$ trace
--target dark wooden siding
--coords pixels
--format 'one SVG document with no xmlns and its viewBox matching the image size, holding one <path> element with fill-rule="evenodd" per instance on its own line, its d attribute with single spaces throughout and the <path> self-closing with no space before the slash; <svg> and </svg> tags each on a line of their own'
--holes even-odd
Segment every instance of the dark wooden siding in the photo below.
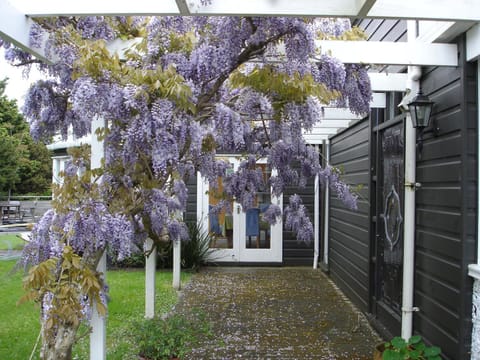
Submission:
<svg viewBox="0 0 480 360">
<path fill-rule="evenodd" d="M 186 184 L 188 189 L 187 206 L 186 211 L 184 217 L 185 221 L 191 223 L 196 223 L 197 219 L 197 177 L 193 175 Z"/>
<path fill-rule="evenodd" d="M 313 240 L 309 243 L 300 242 L 296 240 L 296 236 L 293 232 L 283 229 L 283 265 L 312 265 L 313 263 L 314 245 Z M 283 200 L 284 208 L 288 204 L 290 195 L 298 194 L 301 198 L 309 213 L 311 219 L 313 219 L 314 213 L 314 179 L 309 179 L 305 188 L 289 187 L 283 192 Z"/>
<path fill-rule="evenodd" d="M 369 138 L 370 128 L 368 118 L 349 128 L 331 139 L 331 152 L 330 163 L 334 166 L 339 167 L 344 173 L 343 178 L 347 183 L 363 186 L 359 192 L 360 196 L 358 200 L 358 211 L 350 210 L 332 193 L 330 198 L 329 241 L 329 269 L 332 278 L 337 284 L 361 310 L 368 311 L 369 301 L 369 272 L 370 244 L 369 228 L 370 224 L 369 215 L 369 185 L 370 181 Z"/>
<path fill-rule="evenodd" d="M 416 241 L 415 264 L 415 305 L 421 309 L 414 317 L 414 331 L 421 334 L 427 341 L 440 345 L 446 357 L 450 359 L 470 359 L 469 350 L 471 342 L 472 281 L 467 274 L 467 264 L 475 262 L 476 214 L 477 192 L 476 173 L 477 169 L 476 158 L 477 136 L 476 113 L 476 66 L 465 63 L 464 56 L 465 41 L 461 38 L 458 42 L 461 66 L 453 68 L 432 67 L 424 70 L 422 81 L 422 89 L 435 102 L 433 120 L 439 130 L 437 137 L 429 131 L 425 134 L 422 156 L 417 161 L 417 181 L 423 185 L 416 195 Z"/>
</svg>

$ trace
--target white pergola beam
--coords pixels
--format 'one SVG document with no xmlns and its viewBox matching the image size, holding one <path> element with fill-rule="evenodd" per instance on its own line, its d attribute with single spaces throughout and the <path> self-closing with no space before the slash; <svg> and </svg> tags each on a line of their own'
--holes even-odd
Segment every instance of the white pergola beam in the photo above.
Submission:
<svg viewBox="0 0 480 360">
<path fill-rule="evenodd" d="M 334 17 L 341 16 L 345 17 L 356 16 L 366 2 L 366 0 L 298 0 L 294 1 L 288 0 L 245 0 L 241 1 L 235 0 L 212 0 L 211 4 L 206 6 L 200 6 L 200 0 L 195 0 L 190 2 L 195 4 L 195 13 L 203 15 L 256 15 L 265 16 L 269 15 L 278 16 L 313 16 Z"/>
<path fill-rule="evenodd" d="M 412 19 L 435 20 L 470 21 L 480 21 L 480 1 L 474 0 L 400 0 L 378 0 L 372 7 L 367 16 L 377 18 L 397 18 Z"/>
<path fill-rule="evenodd" d="M 396 91 L 401 92 L 405 91 L 407 80 L 407 74 L 403 73 L 369 73 L 372 91 L 379 92 L 385 92 Z"/>
<path fill-rule="evenodd" d="M 159 1 L 143 0 L 137 0 L 133 2 L 129 0 L 85 0 L 81 1 L 47 0 L 38 1 L 26 0 L 11 0 L 13 4 L 25 14 L 31 16 L 62 16 L 85 15 L 213 15 L 223 15 L 282 16 L 313 16 L 336 17 L 372 18 L 421 19 L 425 20 L 480 21 L 480 2 L 475 0 L 401 0 L 298 0 L 294 1 L 286 0 L 213 0 L 208 6 L 202 6 L 200 0 L 163 0 Z"/>
<path fill-rule="evenodd" d="M 350 110 L 345 108 L 341 108 L 325 107 L 323 111 L 323 115 L 321 121 L 328 120 L 357 120 L 362 117 L 360 117 L 350 112 Z"/>
<path fill-rule="evenodd" d="M 466 37 L 466 57 L 467 61 L 471 61 L 477 59 L 480 55 L 480 25 L 477 24 L 468 31 Z"/>
<path fill-rule="evenodd" d="M 29 36 L 30 28 L 32 24 L 32 20 L 27 17 L 19 10 L 11 5 L 9 1 L 5 0 L 0 0 L 0 37 L 20 48 L 30 53 L 42 61 L 49 62 L 42 49 L 32 48 L 29 43 Z"/>
<path fill-rule="evenodd" d="M 134 1 L 128 0 L 83 0 L 79 1 L 61 0 L 43 0 L 39 1 L 25 0 L 13 0 L 18 9 L 30 17 L 59 16 L 75 16 L 98 15 L 114 16 L 125 15 L 180 15 L 179 5 L 176 0 L 159 0 L 155 1 L 147 0 L 138 0 Z M 178 0 L 180 4 L 183 2 Z"/>
<path fill-rule="evenodd" d="M 305 140 L 308 144 L 321 144 L 324 142 L 322 141 L 328 140 L 331 135 L 326 134 L 322 135 L 318 134 L 305 134 L 303 135 Z"/>
<path fill-rule="evenodd" d="M 317 46 L 321 48 L 322 53 L 328 53 L 345 63 L 353 63 L 376 64 L 389 65 L 448 66 L 458 66 L 457 49 L 457 44 L 424 43 L 416 42 L 415 43 L 399 42 L 363 41 L 350 41 L 322 40 L 316 42 Z"/>
</svg>

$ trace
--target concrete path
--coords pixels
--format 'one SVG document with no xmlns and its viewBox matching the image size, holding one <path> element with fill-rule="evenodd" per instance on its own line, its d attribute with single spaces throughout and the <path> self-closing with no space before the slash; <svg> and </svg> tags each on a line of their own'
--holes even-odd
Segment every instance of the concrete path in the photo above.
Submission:
<svg viewBox="0 0 480 360">
<path fill-rule="evenodd" d="M 294 267 L 264 268 L 221 268 L 209 267 L 194 276 L 183 292 L 182 297 L 175 311 L 181 313 L 193 308 L 201 309 L 212 324 L 214 336 L 202 342 L 187 359 L 342 359 L 349 360 L 373 358 L 373 349 L 381 340 L 371 328 L 366 320 L 320 270 Z"/>
</svg>

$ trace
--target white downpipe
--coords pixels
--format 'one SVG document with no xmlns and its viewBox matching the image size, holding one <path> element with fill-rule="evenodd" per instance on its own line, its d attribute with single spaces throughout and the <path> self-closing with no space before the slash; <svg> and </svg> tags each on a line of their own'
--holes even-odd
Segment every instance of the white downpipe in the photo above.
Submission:
<svg viewBox="0 0 480 360">
<path fill-rule="evenodd" d="M 181 271 L 181 244 L 180 240 L 177 240 L 173 241 L 173 278 L 172 285 L 175 290 L 180 290 L 181 286 L 181 279 L 180 275 Z"/>
<path fill-rule="evenodd" d="M 319 241 L 319 226 L 320 207 L 319 198 L 319 178 L 318 173 L 315 177 L 314 190 L 314 254 L 313 269 L 318 269 L 319 246 L 320 246 Z"/>
<path fill-rule="evenodd" d="M 320 192 L 319 176 L 318 173 L 315 177 L 314 188 L 314 255 L 313 268 L 316 269 L 318 268 L 318 264 L 320 241 L 320 223 L 319 219 L 320 215 L 320 198 L 319 200 Z M 315 146 L 318 153 L 320 150 L 318 145 Z"/>
<path fill-rule="evenodd" d="M 92 328 L 90 335 L 90 360 L 106 360 L 106 318 L 99 315 L 95 305 L 94 306 L 90 323 Z M 98 141 L 97 136 L 95 133 L 97 129 L 107 127 L 105 119 L 96 119 L 92 121 L 91 128 L 91 169 L 101 168 L 101 161 L 104 156 L 104 146 L 103 141 Z M 106 257 L 106 253 L 104 252 L 97 266 L 97 271 L 103 274 L 105 280 L 106 277 L 107 264 Z"/>
<path fill-rule="evenodd" d="M 150 319 L 154 318 L 155 314 L 155 295 L 156 289 L 155 285 L 156 281 L 156 252 L 157 254 L 156 248 L 157 247 L 153 248 L 154 244 L 152 239 L 147 238 L 145 242 L 145 250 L 152 252 L 146 257 L 145 270 L 145 318 Z"/>
<path fill-rule="evenodd" d="M 325 181 L 325 190 L 324 197 L 325 195 L 324 204 L 325 204 L 324 209 L 324 245 L 323 262 L 326 267 L 329 262 L 329 182 L 327 178 Z M 328 166 L 330 163 L 330 140 L 324 141 L 325 155 L 326 162 L 325 166 Z"/>
<path fill-rule="evenodd" d="M 413 307 L 414 289 L 414 265 L 415 243 L 415 193 L 416 171 L 416 129 L 413 128 L 409 112 L 407 112 L 405 128 L 405 176 L 404 231 L 403 268 L 402 318 L 401 329 L 401 336 L 406 340 L 410 338 L 412 334 L 413 324 L 413 312 L 417 310 Z M 418 91 L 421 72 L 420 68 L 415 66 L 408 66 L 408 75 L 409 83 L 406 87 L 410 89 L 410 94 L 415 95 Z M 416 31 L 416 21 L 408 20 L 407 25 L 408 42 L 414 42 L 417 36 Z"/>
</svg>

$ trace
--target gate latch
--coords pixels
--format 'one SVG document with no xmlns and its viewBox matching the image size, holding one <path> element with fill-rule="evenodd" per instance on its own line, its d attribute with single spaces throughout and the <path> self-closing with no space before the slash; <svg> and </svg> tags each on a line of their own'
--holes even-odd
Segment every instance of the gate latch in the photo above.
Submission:
<svg viewBox="0 0 480 360">
<path fill-rule="evenodd" d="M 421 188 L 422 184 L 418 182 L 413 183 L 409 182 L 407 182 L 403 185 L 407 188 L 409 188 L 415 191 Z"/>
</svg>

